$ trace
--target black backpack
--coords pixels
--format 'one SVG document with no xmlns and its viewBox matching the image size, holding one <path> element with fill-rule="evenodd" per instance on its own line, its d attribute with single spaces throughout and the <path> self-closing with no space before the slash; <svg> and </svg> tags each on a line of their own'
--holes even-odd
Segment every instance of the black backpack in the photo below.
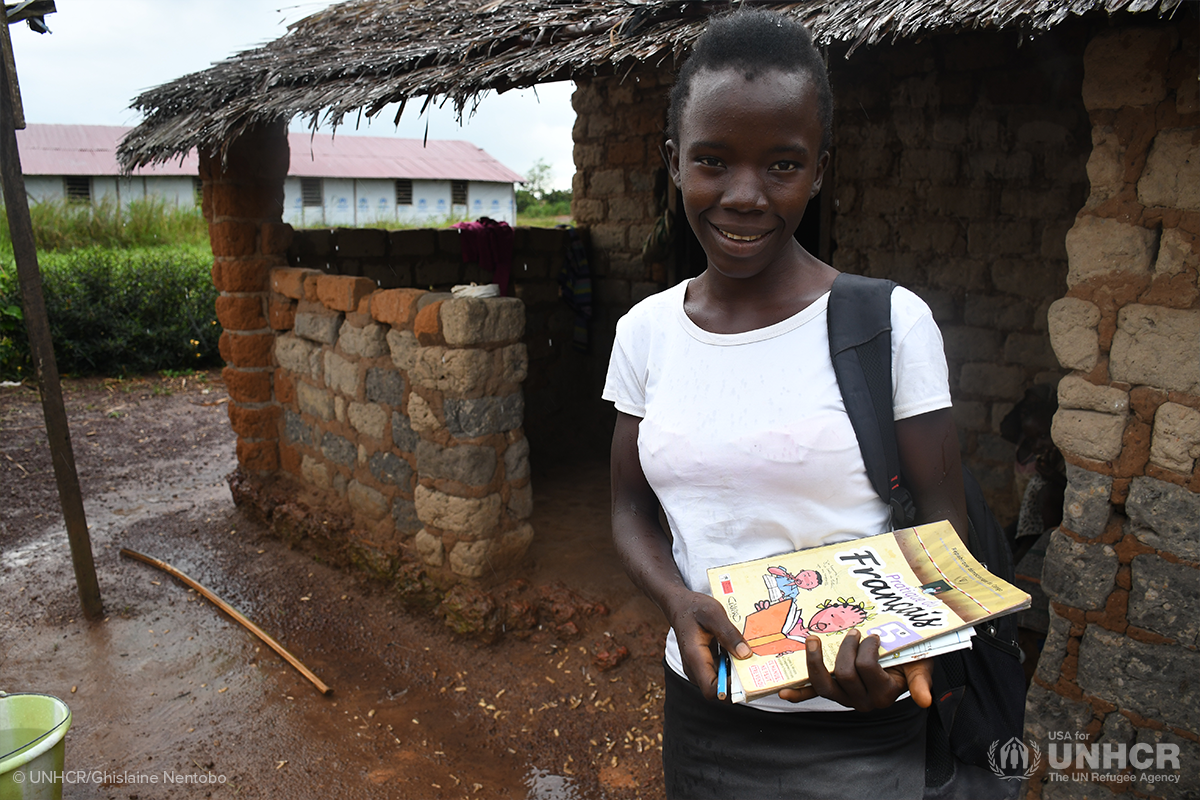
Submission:
<svg viewBox="0 0 1200 800">
<path fill-rule="evenodd" d="M 831 357 L 846 409 L 855 430 L 871 484 L 891 509 L 893 528 L 907 527 L 915 523 L 915 506 L 903 483 L 894 431 L 891 367 L 891 295 L 895 282 L 842 273 L 835 279 L 827 308 Z M 972 648 L 937 657 L 933 677 L 933 703 L 927 727 L 926 786 L 942 786 L 954 775 L 953 757 L 987 770 L 991 764 L 989 748 L 1023 736 L 1025 682 L 1017 640 L 1016 615 L 1008 615 L 977 625 Z M 970 471 L 962 468 L 969 525 L 967 547 L 993 574 L 1012 583 L 1015 565 L 1003 531 L 984 499 L 980 488 Z"/>
</svg>

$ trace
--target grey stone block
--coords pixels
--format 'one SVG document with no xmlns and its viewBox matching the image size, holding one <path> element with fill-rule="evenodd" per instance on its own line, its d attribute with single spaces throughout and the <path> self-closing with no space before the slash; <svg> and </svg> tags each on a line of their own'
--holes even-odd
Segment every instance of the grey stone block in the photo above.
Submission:
<svg viewBox="0 0 1200 800">
<path fill-rule="evenodd" d="M 491 447 L 464 445 L 453 447 L 443 447 L 432 441 L 422 440 L 416 448 L 418 473 L 423 477 L 452 480 L 471 485 L 480 486 L 488 484 L 495 474 L 497 459 L 495 450 Z"/>
<path fill-rule="evenodd" d="M 522 426 L 524 414 L 524 403 L 522 394 L 518 392 L 504 397 L 489 397 L 474 399 L 446 399 L 443 404 L 447 428 L 455 438 L 468 439 L 515 429 Z"/>
<path fill-rule="evenodd" d="M 1086 470 L 1068 463 L 1066 467 L 1068 483 L 1065 491 L 1063 517 L 1063 526 L 1080 535 L 1090 538 L 1095 538 L 1103 533 L 1107 525 L 1112 509 L 1110 501 L 1113 478 Z"/>
<path fill-rule="evenodd" d="M 1042 586 L 1047 595 L 1061 603 L 1080 609 L 1095 610 L 1102 608 L 1113 589 L 1119 561 L 1116 553 L 1110 545 L 1080 543 L 1056 530 L 1052 535 L 1046 555 L 1042 576 Z"/>
<path fill-rule="evenodd" d="M 1143 764 L 1152 759 L 1152 765 L 1144 769 L 1134 768 L 1139 779 L 1134 788 L 1150 795 L 1161 797 L 1167 800 L 1195 800 L 1195 787 L 1200 784 L 1200 744 L 1181 737 L 1170 731 L 1147 728 L 1138 728 L 1136 734 L 1136 744 L 1146 744 L 1152 749 L 1147 752 L 1143 747 L 1137 754 Z M 1162 777 L 1179 775 L 1178 782 L 1164 781 Z"/>
<path fill-rule="evenodd" d="M 1027 737 L 1036 742 L 1045 743 L 1050 732 L 1067 731 L 1074 732 L 1083 731 L 1093 718 L 1092 709 L 1088 704 L 1070 699 L 1034 683 L 1030 687 L 1027 694 L 1025 731 Z"/>
<path fill-rule="evenodd" d="M 381 403 L 398 407 L 402 405 L 405 386 L 403 375 L 397 371 L 377 368 L 368 369 L 365 384 L 366 398 L 368 402 Z"/>
<path fill-rule="evenodd" d="M 321 451 L 328 459 L 344 466 L 349 466 L 355 463 L 357 456 L 357 449 L 353 443 L 341 436 L 327 432 L 321 438 Z"/>
<path fill-rule="evenodd" d="M 508 446 L 504 453 L 505 478 L 510 481 L 517 481 L 527 479 L 530 474 L 529 451 L 529 444 L 527 439 L 523 438 Z"/>
<path fill-rule="evenodd" d="M 339 331 L 344 319 L 344 315 L 340 313 L 334 314 L 320 314 L 304 312 L 297 312 L 293 330 L 296 335 L 316 342 L 333 345 L 337 340 Z"/>
<path fill-rule="evenodd" d="M 1155 548 L 1172 552 L 1190 561 L 1200 560 L 1200 539 L 1197 520 L 1200 520 L 1200 495 L 1179 486 L 1147 477 L 1136 477 L 1132 482 L 1125 508 L 1130 520 L 1143 530 L 1134 531 L 1139 539 Z"/>
<path fill-rule="evenodd" d="M 1200 723 L 1200 705 L 1198 701 L 1195 675 L 1200 674 L 1200 654 L 1174 645 L 1146 644 L 1093 624 L 1088 626 L 1080 644 L 1077 683 L 1084 692 L 1095 695 L 1122 708 L 1178 727 L 1195 730 Z"/>
<path fill-rule="evenodd" d="M 407 453 L 415 453 L 421 438 L 412 428 L 410 418 L 398 411 L 392 411 L 392 438 L 395 445 L 400 451 Z"/>
<path fill-rule="evenodd" d="M 1128 619 L 1133 624 L 1168 637 L 1177 639 L 1183 644 L 1194 647 L 1200 644 L 1200 571 L 1184 565 L 1169 562 L 1155 555 L 1144 554 L 1134 557 L 1131 567 L 1132 584 L 1129 597 Z"/>
<path fill-rule="evenodd" d="M 305 423 L 300 415 L 289 409 L 285 409 L 284 413 L 286 441 L 292 444 L 300 444 L 311 446 L 313 440 L 311 427 Z"/>
<path fill-rule="evenodd" d="M 422 529 L 422 524 L 418 517 L 414 501 L 398 497 L 394 500 L 392 513 L 396 529 L 404 533 L 413 534 Z"/>
<path fill-rule="evenodd" d="M 1053 684 L 1058 681 L 1062 663 L 1065 657 L 1071 628 L 1071 622 L 1065 618 L 1058 615 L 1051 607 L 1049 612 L 1049 628 L 1038 663 L 1036 673 L 1037 677 L 1049 684 Z"/>
<path fill-rule="evenodd" d="M 407 490 L 412 490 L 412 469 L 408 462 L 395 454 L 390 452 L 379 451 L 371 455 L 368 461 L 368 469 L 377 480 L 395 485 Z"/>
</svg>

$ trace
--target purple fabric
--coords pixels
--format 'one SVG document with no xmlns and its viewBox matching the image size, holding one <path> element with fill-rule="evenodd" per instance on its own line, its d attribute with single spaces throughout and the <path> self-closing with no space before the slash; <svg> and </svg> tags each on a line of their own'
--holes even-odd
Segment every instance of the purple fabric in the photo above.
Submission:
<svg viewBox="0 0 1200 800">
<path fill-rule="evenodd" d="M 508 296 L 514 239 L 513 229 L 506 223 L 483 217 L 476 221 L 458 223 L 452 226 L 460 231 L 460 237 L 463 262 L 477 261 L 484 270 L 492 273 L 502 296 Z"/>
</svg>

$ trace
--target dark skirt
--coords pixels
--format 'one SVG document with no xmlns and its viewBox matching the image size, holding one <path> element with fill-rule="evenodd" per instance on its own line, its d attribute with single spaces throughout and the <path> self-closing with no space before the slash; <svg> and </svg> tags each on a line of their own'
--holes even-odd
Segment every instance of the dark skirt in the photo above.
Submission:
<svg viewBox="0 0 1200 800">
<path fill-rule="evenodd" d="M 663 761 L 666 795 L 671 800 L 750 800 L 813 798 L 817 800 L 862 800 L 919 799 L 923 796 L 926 711 L 907 698 L 877 712 L 814 712 L 774 713 L 744 706 L 705 700 L 695 687 L 666 666 Z"/>
</svg>

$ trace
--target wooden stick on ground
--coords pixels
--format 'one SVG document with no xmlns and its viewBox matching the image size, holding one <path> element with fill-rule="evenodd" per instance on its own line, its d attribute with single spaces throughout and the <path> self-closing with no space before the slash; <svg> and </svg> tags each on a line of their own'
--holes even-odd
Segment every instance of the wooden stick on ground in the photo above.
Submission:
<svg viewBox="0 0 1200 800">
<path fill-rule="evenodd" d="M 198 592 L 225 612 L 267 644 L 311 682 L 324 695 L 328 695 L 333 691 L 279 643 L 218 596 L 179 570 L 162 561 L 127 548 L 122 548 L 119 554 L 151 565 L 173 576 Z"/>
</svg>

